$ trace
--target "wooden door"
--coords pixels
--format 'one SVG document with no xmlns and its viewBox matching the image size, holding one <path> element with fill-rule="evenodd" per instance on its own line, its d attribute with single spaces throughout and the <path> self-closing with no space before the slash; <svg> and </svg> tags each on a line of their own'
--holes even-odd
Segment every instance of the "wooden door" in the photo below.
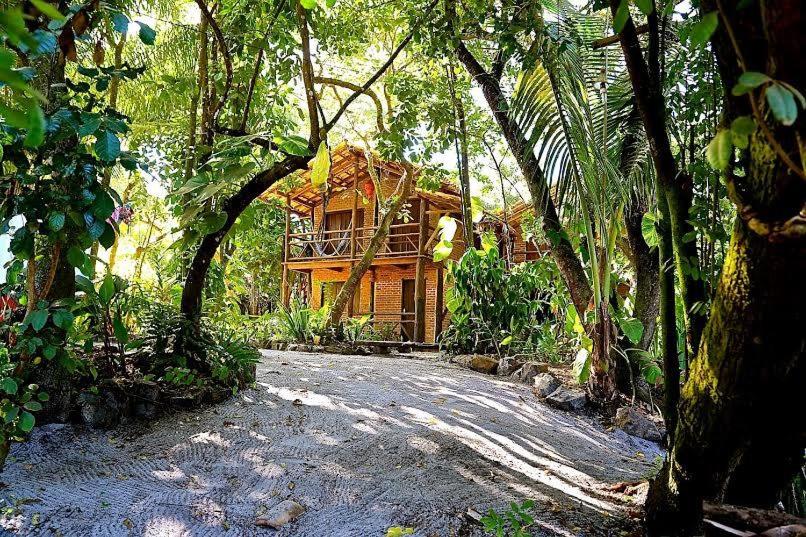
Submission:
<svg viewBox="0 0 806 537">
<path fill-rule="evenodd" d="M 401 319 L 401 337 L 406 341 L 414 341 L 414 335 L 415 292 L 415 279 L 403 279 L 402 284 L 401 309 L 402 314 Z"/>
</svg>

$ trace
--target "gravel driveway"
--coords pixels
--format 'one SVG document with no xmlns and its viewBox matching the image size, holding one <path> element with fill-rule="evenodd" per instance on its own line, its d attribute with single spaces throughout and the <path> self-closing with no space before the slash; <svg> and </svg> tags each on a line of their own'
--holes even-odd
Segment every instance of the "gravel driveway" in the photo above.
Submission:
<svg viewBox="0 0 806 537">
<path fill-rule="evenodd" d="M 363 357 L 267 351 L 258 367 L 257 385 L 224 403 L 195 411 L 169 414 L 151 423 L 132 424 L 109 431 L 93 431 L 79 427 L 54 425 L 37 429 L 31 442 L 15 447 L 2 477 L 0 526 L 9 534 L 82 536 L 99 535 L 178 536 L 224 535 L 329 536 L 383 536 L 391 526 L 411 527 L 421 536 L 482 535 L 482 530 L 464 515 L 470 507 L 482 513 L 530 497 L 536 501 L 534 535 L 624 535 L 626 513 L 635 510 L 633 500 L 606 490 L 609 483 L 638 480 L 651 470 L 658 447 L 620 432 L 606 432 L 595 420 L 555 410 L 538 402 L 525 385 L 514 384 L 434 360 L 393 357 Z M 301 518 L 278 531 L 255 527 L 254 519 L 285 498 L 295 499 L 308 509 Z"/>
</svg>

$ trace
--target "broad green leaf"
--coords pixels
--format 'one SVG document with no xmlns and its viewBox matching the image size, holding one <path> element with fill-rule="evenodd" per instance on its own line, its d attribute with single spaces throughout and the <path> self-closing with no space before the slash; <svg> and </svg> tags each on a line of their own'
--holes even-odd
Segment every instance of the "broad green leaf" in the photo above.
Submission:
<svg viewBox="0 0 806 537">
<path fill-rule="evenodd" d="M 642 235 L 647 245 L 651 248 L 658 246 L 658 238 L 656 225 L 657 223 L 657 215 L 653 212 L 648 212 L 643 215 L 641 226 Z"/>
<path fill-rule="evenodd" d="M 28 323 L 33 327 L 36 332 L 38 332 L 42 330 L 47 322 L 48 316 L 48 310 L 44 309 L 37 309 L 30 313 L 27 319 Z"/>
<path fill-rule="evenodd" d="M 453 249 L 453 245 L 451 241 L 441 240 L 434 246 L 433 259 L 434 262 L 439 262 L 449 257 Z"/>
<path fill-rule="evenodd" d="M 98 294 L 101 301 L 104 305 L 109 305 L 116 292 L 114 280 L 111 274 L 107 274 L 98 290 Z"/>
<path fill-rule="evenodd" d="M 16 394 L 18 391 L 18 384 L 16 380 L 9 377 L 4 377 L 0 383 L 0 388 L 6 393 L 12 395 Z"/>
<path fill-rule="evenodd" d="M 278 136 L 273 139 L 273 141 L 277 146 L 280 151 L 296 156 L 309 156 L 310 154 L 307 140 L 299 136 L 292 135 L 290 136 Z"/>
<path fill-rule="evenodd" d="M 701 46 L 708 42 L 718 25 L 719 20 L 717 11 L 712 11 L 702 16 L 700 20 L 693 25 L 690 31 L 689 38 L 690 44 L 695 47 Z"/>
<path fill-rule="evenodd" d="M 38 147 L 44 140 L 46 125 L 44 114 L 39 106 L 33 106 L 26 111 L 28 116 L 27 133 L 24 142 L 24 146 L 31 148 Z"/>
<path fill-rule="evenodd" d="M 628 0 L 621 0 L 613 20 L 613 27 L 615 33 L 620 33 L 623 29 L 630 15 L 629 10 L 629 4 Z"/>
<path fill-rule="evenodd" d="M 20 416 L 19 427 L 23 432 L 30 432 L 33 428 L 35 424 L 35 417 L 30 413 L 26 411 L 23 411 Z"/>
<path fill-rule="evenodd" d="M 654 10 L 654 5 L 653 0 L 634 0 L 634 3 L 643 14 L 649 16 Z"/>
<path fill-rule="evenodd" d="M 483 232 L 481 238 L 481 246 L 484 251 L 487 252 L 497 247 L 497 242 L 494 232 Z"/>
<path fill-rule="evenodd" d="M 117 313 L 113 320 L 113 330 L 116 338 L 118 342 L 122 345 L 128 344 L 129 338 L 128 331 L 119 313 Z"/>
<path fill-rule="evenodd" d="M 748 71 L 741 74 L 738 80 L 738 83 L 746 87 L 751 88 L 755 88 L 763 84 L 772 80 L 770 77 L 765 74 L 757 72 Z"/>
<path fill-rule="evenodd" d="M 92 211 L 94 215 L 97 218 L 101 220 L 105 220 L 111 216 L 115 209 L 115 203 L 111 196 L 105 191 L 99 192 L 94 201 L 92 207 Z"/>
<path fill-rule="evenodd" d="M 23 406 L 26 409 L 33 412 L 42 410 L 42 404 L 37 401 L 32 401 L 34 400 L 26 402 Z"/>
<path fill-rule="evenodd" d="M 742 136 L 748 136 L 755 132 L 757 126 L 755 121 L 752 117 L 748 116 L 740 116 L 733 120 L 731 124 L 731 130 L 735 133 Z"/>
<path fill-rule="evenodd" d="M 786 126 L 791 126 L 797 118 L 798 112 L 796 102 L 793 93 L 778 83 L 774 83 L 765 89 L 766 99 L 776 119 Z"/>
<path fill-rule="evenodd" d="M 587 382 L 590 376 L 591 358 L 589 351 L 583 348 L 578 351 L 572 366 L 572 371 L 575 377 L 580 384 Z"/>
<path fill-rule="evenodd" d="M 99 134 L 96 132 L 96 141 L 94 145 L 94 148 L 97 155 L 101 160 L 108 163 L 113 161 L 120 155 L 120 141 L 116 135 L 109 130 L 105 130 Z"/>
<path fill-rule="evenodd" d="M 386 533 L 386 537 L 403 537 L 407 535 L 414 535 L 414 528 L 410 527 L 393 526 L 388 528 Z"/>
<path fill-rule="evenodd" d="M 60 231 L 64 226 L 66 218 L 65 213 L 61 212 L 52 212 L 48 217 L 48 226 L 52 232 L 56 232 Z"/>
<path fill-rule="evenodd" d="M 201 220 L 200 230 L 206 234 L 212 234 L 222 229 L 226 223 L 227 219 L 227 213 L 223 212 L 216 213 L 209 213 L 203 216 Z"/>
<path fill-rule="evenodd" d="M 316 188 L 325 188 L 330 171 L 331 164 L 330 153 L 328 148 L 325 142 L 321 142 L 316 155 L 312 161 L 311 180 L 312 186 Z"/>
<path fill-rule="evenodd" d="M 631 343 L 635 344 L 639 343 L 643 334 L 644 327 L 640 320 L 636 318 L 630 318 L 619 321 L 619 324 L 622 331 Z"/>
<path fill-rule="evenodd" d="M 31 0 L 31 2 L 41 13 L 50 18 L 54 20 L 62 20 L 66 18 L 56 7 L 49 3 L 43 0 Z"/>
<path fill-rule="evenodd" d="M 67 256 L 68 263 L 74 267 L 79 268 L 83 266 L 86 262 L 87 256 L 82 250 L 75 246 L 73 246 L 68 249 Z"/>
<path fill-rule="evenodd" d="M 122 34 L 127 33 L 129 24 L 129 18 L 124 14 L 120 12 L 112 14 L 112 21 L 114 29 L 118 32 Z"/>
<path fill-rule="evenodd" d="M 310 10 L 315 8 L 317 4 L 316 0 L 300 0 L 300 3 L 306 10 Z"/>
<path fill-rule="evenodd" d="M 500 345 L 505 346 L 506 346 L 510 345 L 513 339 L 513 337 L 512 335 L 508 335 L 510 336 L 506 336 L 501 342 Z"/>
<path fill-rule="evenodd" d="M 74 316 L 72 312 L 65 310 L 59 309 L 61 310 L 56 310 L 53 314 L 53 321 L 56 326 L 64 330 L 68 330 L 74 321 Z M 52 358 L 52 356 L 45 356 L 49 358 Z"/>
<path fill-rule="evenodd" d="M 137 20 L 137 23 L 139 26 L 138 36 L 143 43 L 147 45 L 154 45 L 156 36 L 156 31 L 146 24 Z"/>
<path fill-rule="evenodd" d="M 729 130 L 721 129 L 709 144 L 706 151 L 707 160 L 712 167 L 718 170 L 725 170 L 729 164 L 732 155 L 733 147 L 732 138 Z"/>
<path fill-rule="evenodd" d="M 471 197 L 471 217 L 473 223 L 479 223 L 484 215 L 484 209 L 482 201 L 479 197 L 473 196 L 475 197 Z"/>
<path fill-rule="evenodd" d="M 57 353 L 58 348 L 52 345 L 48 345 L 43 349 L 42 353 L 45 358 L 49 360 L 55 357 Z M 54 320 L 54 325 L 55 323 L 55 318 Z"/>
<path fill-rule="evenodd" d="M 116 236 L 114 227 L 108 223 L 105 222 L 104 231 L 98 239 L 99 243 L 106 249 L 111 248 L 114 244 Z"/>
</svg>

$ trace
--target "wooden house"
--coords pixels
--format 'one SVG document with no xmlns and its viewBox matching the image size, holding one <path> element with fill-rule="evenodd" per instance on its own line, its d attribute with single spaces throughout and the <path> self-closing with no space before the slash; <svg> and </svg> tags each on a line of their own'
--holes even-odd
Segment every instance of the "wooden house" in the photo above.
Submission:
<svg viewBox="0 0 806 537">
<path fill-rule="evenodd" d="M 331 167 L 326 189 L 314 187 L 310 180 L 310 167 L 290 184 L 274 185 L 264 197 L 279 199 L 285 206 L 286 218 L 281 299 L 287 307 L 292 294 L 315 310 L 333 302 L 353 266 L 359 261 L 376 230 L 379 219 L 376 187 L 368 168 L 370 159 L 385 199 L 395 191 L 404 172 L 400 163 L 367 157 L 363 149 L 343 142 L 331 151 Z M 404 340 L 433 343 L 447 322 L 444 304 L 446 270 L 443 262 L 433 263 L 433 247 L 438 241 L 438 219 L 446 214 L 460 219 L 461 197 L 456 188 L 443 182 L 436 191 L 415 188 L 402 213 L 392 224 L 388 238 L 373 260 L 347 309 L 346 316 L 359 317 L 369 313 L 376 328 L 383 324 Z M 466 250 L 460 225 L 453 242 L 454 246 L 451 258 L 456 259 Z"/>
</svg>

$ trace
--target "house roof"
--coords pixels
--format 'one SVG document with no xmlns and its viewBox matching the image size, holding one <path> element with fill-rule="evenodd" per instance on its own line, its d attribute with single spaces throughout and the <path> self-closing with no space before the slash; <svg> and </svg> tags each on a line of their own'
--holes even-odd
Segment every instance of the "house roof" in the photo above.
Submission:
<svg viewBox="0 0 806 537">
<path fill-rule="evenodd" d="M 330 195 L 352 188 L 354 183 L 360 185 L 371 178 L 368 168 L 369 164 L 364 149 L 353 144 L 342 142 L 331 150 L 331 167 L 328 179 Z M 284 201 L 288 197 L 292 212 L 303 215 L 309 215 L 315 207 L 323 203 L 323 191 L 311 184 L 310 177 L 313 165 L 310 161 L 306 170 L 270 187 L 260 198 L 266 200 L 272 198 Z M 438 207 L 453 211 L 461 211 L 461 197 L 456 187 L 449 183 L 443 182 L 436 191 L 430 191 L 419 188 L 415 189 L 415 196 L 428 200 Z M 403 175 L 404 169 L 401 163 L 383 159 L 373 154 L 373 164 L 380 178 L 399 178 Z M 417 175 L 421 170 L 418 166 L 416 170 Z"/>
</svg>

